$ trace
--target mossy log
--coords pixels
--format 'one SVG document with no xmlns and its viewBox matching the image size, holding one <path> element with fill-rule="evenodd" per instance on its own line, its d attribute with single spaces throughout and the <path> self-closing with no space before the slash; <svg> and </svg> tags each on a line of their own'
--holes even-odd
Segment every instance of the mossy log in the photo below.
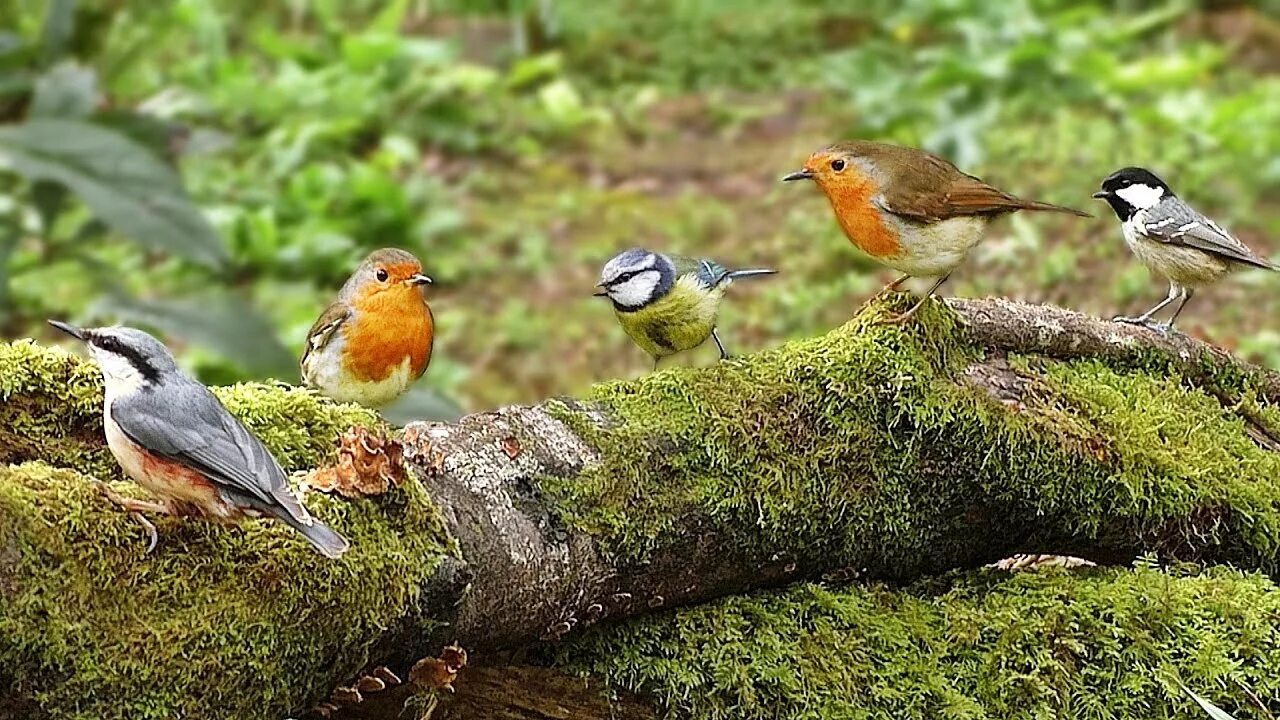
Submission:
<svg viewBox="0 0 1280 720">
<path fill-rule="evenodd" d="M 99 434 L 101 390 L 93 369 L 70 355 L 24 343 L 0 347 L 0 543 L 0 717 L 107 718 L 276 718 L 316 701 L 371 662 L 403 666 L 455 639 L 482 662 L 487 651 L 558 639 L 597 623 L 823 575 L 905 582 L 1021 552 L 1075 553 L 1102 562 L 1128 561 L 1142 552 L 1276 573 L 1280 537 L 1280 463 L 1275 376 L 1179 335 L 1171 338 L 1054 309 L 991 300 L 929 305 L 919 322 L 903 328 L 874 325 L 886 306 L 872 306 L 832 333 L 702 370 L 670 369 L 633 381 L 599 385 L 588 397 L 471 416 L 454 425 L 415 423 L 402 432 L 413 480 L 385 496 L 352 500 L 311 495 L 313 511 L 352 538 L 353 550 L 339 562 L 325 561 L 274 523 L 249 523 L 232 528 L 173 520 L 160 522 L 161 548 L 147 557 L 139 528 L 100 499 L 89 478 L 120 479 Z M 377 426 L 374 416 L 285 386 L 248 385 L 217 390 L 293 471 L 331 460 L 335 436 L 349 425 Z"/>
</svg>

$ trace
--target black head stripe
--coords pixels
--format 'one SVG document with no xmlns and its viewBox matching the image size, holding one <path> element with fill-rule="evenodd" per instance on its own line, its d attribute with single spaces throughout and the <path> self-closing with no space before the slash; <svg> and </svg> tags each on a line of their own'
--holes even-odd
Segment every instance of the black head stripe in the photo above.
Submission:
<svg viewBox="0 0 1280 720">
<path fill-rule="evenodd" d="M 91 337 L 91 342 L 104 350 L 125 358 L 143 378 L 150 382 L 156 382 L 159 378 L 159 371 L 136 349 L 122 342 L 116 337 L 109 335 L 96 335 Z"/>
</svg>

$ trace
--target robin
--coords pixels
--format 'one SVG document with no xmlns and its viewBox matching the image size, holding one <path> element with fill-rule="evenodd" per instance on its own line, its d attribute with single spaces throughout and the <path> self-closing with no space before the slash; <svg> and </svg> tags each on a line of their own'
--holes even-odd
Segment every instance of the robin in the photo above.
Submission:
<svg viewBox="0 0 1280 720">
<path fill-rule="evenodd" d="M 654 368 L 663 357 L 697 347 L 709 338 L 713 339 L 723 360 L 729 356 L 715 330 L 720 303 L 725 291 L 734 280 L 772 274 L 772 269 L 728 270 L 711 260 L 686 258 L 637 248 L 622 252 L 610 260 L 603 268 L 596 296 L 606 297 L 612 302 L 617 319 L 629 336 L 654 359 Z"/>
<path fill-rule="evenodd" d="M 413 255 L 400 249 L 386 248 L 369 254 L 342 287 L 337 300 L 326 309 L 309 330 L 300 363 L 302 378 L 306 384 L 341 402 L 352 402 L 375 408 L 385 406 L 403 394 L 426 370 L 431 358 L 434 334 L 433 315 L 423 296 L 421 287 L 432 282 Z"/>
<path fill-rule="evenodd" d="M 1215 282 L 1230 270 L 1249 267 L 1277 270 L 1276 266 L 1258 255 L 1212 220 L 1201 214 L 1178 197 L 1162 180 L 1149 170 L 1138 167 L 1127 167 L 1110 174 L 1093 197 L 1107 202 L 1120 220 L 1125 243 L 1148 269 L 1165 277 L 1170 285 L 1167 297 L 1146 312 L 1136 317 L 1116 316 L 1115 321 L 1143 325 L 1167 334 L 1196 289 Z M 1175 300 L 1180 300 L 1168 323 L 1151 323 L 1151 316 Z"/>
<path fill-rule="evenodd" d="M 1090 217 L 1082 211 L 1042 202 L 1017 198 L 957 169 L 952 163 L 920 150 L 870 141 L 851 141 L 813 152 L 801 170 L 782 177 L 783 181 L 813 180 L 826 195 L 846 236 L 857 248 L 904 275 L 885 287 L 882 293 L 894 290 L 912 276 L 937 277 L 922 299 L 905 312 L 884 321 L 892 324 L 908 321 L 961 263 L 983 235 L 990 220 L 1020 210 L 1055 212 Z"/>
<path fill-rule="evenodd" d="M 80 328 L 50 319 L 50 325 L 85 343 L 103 375 L 105 396 L 103 417 L 107 447 L 128 476 L 161 499 L 155 503 L 106 492 L 113 502 L 134 513 L 150 533 L 149 553 L 157 543 L 155 528 L 140 513 L 149 512 L 233 522 L 245 517 L 272 516 L 297 531 L 323 555 L 336 559 L 348 549 L 348 541 L 312 517 L 290 489 L 283 470 L 267 448 L 202 385 L 182 372 L 165 346 L 146 332 L 126 327 Z"/>
</svg>

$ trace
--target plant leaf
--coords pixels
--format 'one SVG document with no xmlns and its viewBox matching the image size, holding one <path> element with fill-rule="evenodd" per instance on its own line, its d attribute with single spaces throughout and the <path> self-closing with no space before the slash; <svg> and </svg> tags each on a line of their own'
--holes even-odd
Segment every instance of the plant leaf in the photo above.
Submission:
<svg viewBox="0 0 1280 720">
<path fill-rule="evenodd" d="M 74 27 L 76 0 L 49 0 L 42 30 L 41 52 L 44 63 L 51 63 L 62 56 L 74 32 Z"/>
<path fill-rule="evenodd" d="M 246 372 L 258 377 L 293 378 L 297 372 L 295 359 L 276 336 L 275 329 L 257 309 L 236 295 L 224 291 L 195 297 L 152 299 L 133 298 L 120 294 L 110 294 L 94 303 L 90 311 L 93 317 L 111 317 L 121 322 L 138 324 L 155 328 L 165 334 L 212 351 L 230 360 Z"/>
<path fill-rule="evenodd" d="M 1178 683 L 1184 692 L 1205 711 L 1212 720 L 1236 720 L 1233 716 L 1213 704 L 1190 689 L 1179 681 Z"/>
<path fill-rule="evenodd" d="M 43 117 L 82 118 L 94 111 L 100 100 L 96 74 L 93 70 L 74 62 L 69 61 L 60 63 L 36 79 L 35 92 L 29 112 L 29 117 Z"/>
<path fill-rule="evenodd" d="M 144 147 L 122 135 L 89 122 L 44 118 L 10 126 L 0 126 L 0 161 L 31 180 L 48 180 L 64 184 L 114 229 L 138 243 L 211 266 L 220 266 L 226 262 L 226 253 L 217 234 L 187 196 L 177 173 Z"/>
</svg>

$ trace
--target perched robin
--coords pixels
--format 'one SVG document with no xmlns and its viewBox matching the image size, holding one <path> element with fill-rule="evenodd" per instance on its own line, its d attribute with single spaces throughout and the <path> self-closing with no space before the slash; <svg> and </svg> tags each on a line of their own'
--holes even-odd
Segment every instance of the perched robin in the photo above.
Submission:
<svg viewBox="0 0 1280 720">
<path fill-rule="evenodd" d="M 126 327 L 79 328 L 51 319 L 50 325 L 86 343 L 105 380 L 104 429 L 108 448 L 129 477 L 160 498 L 158 503 L 107 493 L 114 502 L 135 514 L 152 535 L 148 551 L 156 545 L 155 528 L 140 514 L 146 512 L 199 517 L 230 523 L 245 517 L 270 516 L 300 532 L 320 553 L 335 559 L 348 549 L 348 541 L 311 516 L 288 486 L 285 474 L 268 449 L 238 420 L 230 414 L 206 387 L 180 371 L 166 347 L 146 332 Z"/>
<path fill-rule="evenodd" d="M 1168 185 L 1150 171 L 1139 167 L 1127 167 L 1110 174 L 1093 197 L 1104 200 L 1110 205 L 1121 222 L 1124 239 L 1135 256 L 1151 270 L 1165 277 L 1170 285 L 1168 297 L 1137 317 L 1117 316 L 1114 321 L 1145 325 L 1161 332 L 1168 332 L 1197 288 L 1212 283 L 1232 269 L 1250 267 L 1277 270 L 1276 266 L 1258 255 L 1213 221 L 1198 212 L 1175 195 Z M 1151 323 L 1151 317 L 1176 299 L 1180 301 L 1167 324 Z"/>
<path fill-rule="evenodd" d="M 920 150 L 869 141 L 855 141 L 838 144 L 813 153 L 800 170 L 783 177 L 783 181 L 814 180 L 827 197 L 846 236 L 855 246 L 884 264 L 904 274 L 881 292 L 892 291 L 912 276 L 937 277 L 923 298 L 907 311 L 885 322 L 903 322 L 910 319 L 961 263 L 983 235 L 990 220 L 1020 210 L 1058 212 L 1087 217 L 1087 213 L 1065 207 L 1017 198 L 957 169 L 953 164 Z"/>
<path fill-rule="evenodd" d="M 611 259 L 603 268 L 596 296 L 609 298 L 613 305 L 617 319 L 630 337 L 654 359 L 655 370 L 661 358 L 697 347 L 710 338 L 716 342 L 722 360 L 729 355 L 715 332 L 720 302 L 726 289 L 736 279 L 772 274 L 772 269 L 729 270 L 710 260 L 699 260 L 663 254 L 637 248 L 625 251 Z"/>
<path fill-rule="evenodd" d="M 432 282 L 413 255 L 403 250 L 387 248 L 369 254 L 342 287 L 337 300 L 324 311 L 309 330 L 300 363 L 302 378 L 306 384 L 341 402 L 353 402 L 375 408 L 385 406 L 403 394 L 426 370 L 431 358 L 434 333 L 433 315 L 423 296 L 422 286 Z"/>
</svg>

